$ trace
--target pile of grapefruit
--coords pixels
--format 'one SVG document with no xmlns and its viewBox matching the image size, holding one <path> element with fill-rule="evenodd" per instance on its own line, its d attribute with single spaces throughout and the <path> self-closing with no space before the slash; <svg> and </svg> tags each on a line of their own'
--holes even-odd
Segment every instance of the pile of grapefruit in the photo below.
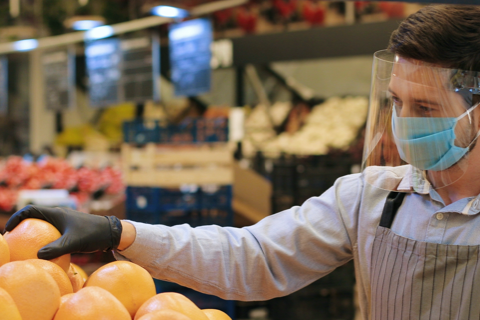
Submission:
<svg viewBox="0 0 480 320">
<path fill-rule="evenodd" d="M 10 232 L 0 235 L 0 318 L 11 320 L 90 320 L 94 319 L 113 320 L 231 320 L 229 316 L 217 309 L 200 309 L 190 300 L 181 294 L 172 292 L 156 294 L 155 286 L 152 278 L 146 270 L 136 264 L 125 261 L 118 261 L 107 264 L 94 271 L 89 277 L 81 268 L 70 262 L 70 255 L 65 255 L 50 261 L 38 259 L 36 254 L 40 248 L 56 240 L 61 236 L 57 229 L 47 222 L 36 219 L 26 219 Z"/>
</svg>

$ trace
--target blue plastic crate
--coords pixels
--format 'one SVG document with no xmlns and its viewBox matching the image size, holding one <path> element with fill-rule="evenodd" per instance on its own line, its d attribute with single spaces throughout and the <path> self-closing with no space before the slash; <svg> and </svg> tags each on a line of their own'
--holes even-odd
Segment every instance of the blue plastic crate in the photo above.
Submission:
<svg viewBox="0 0 480 320">
<path fill-rule="evenodd" d="M 233 319 L 235 318 L 235 301 L 225 300 L 215 296 L 202 293 L 186 287 L 181 286 L 177 284 L 170 282 L 154 279 L 155 284 L 157 293 L 168 292 L 176 292 L 181 294 L 187 297 L 193 302 L 201 309 L 217 309 L 222 311 L 226 313 Z"/>
<path fill-rule="evenodd" d="M 193 210 L 200 209 L 201 205 L 200 202 L 200 191 L 198 187 L 194 185 L 189 185 L 179 188 L 159 188 L 159 197 L 158 199 L 161 212 L 162 211 L 185 210 Z"/>
<path fill-rule="evenodd" d="M 188 224 L 193 227 L 197 226 L 202 225 L 199 214 L 199 211 L 195 210 L 172 210 L 174 211 L 161 212 L 159 216 L 159 223 L 164 225 L 171 226 L 183 224 Z"/>
<path fill-rule="evenodd" d="M 233 189 L 231 185 L 227 185 L 221 186 L 214 185 L 210 186 L 205 186 L 201 188 L 201 208 L 211 209 L 214 208 L 223 208 L 232 206 L 233 193 Z"/>
<path fill-rule="evenodd" d="M 160 201 L 159 203 L 160 195 L 160 188 L 142 187 L 127 187 L 126 192 L 126 210 L 136 212 L 147 212 L 154 213 L 160 211 Z"/>
<path fill-rule="evenodd" d="M 126 213 L 126 217 L 129 221 L 130 220 L 143 223 L 154 224 L 160 224 L 160 213 L 140 211 L 127 210 Z"/>
<path fill-rule="evenodd" d="M 159 216 L 159 223 L 165 225 L 172 226 L 182 224 L 188 224 L 192 227 L 196 227 L 206 225 L 233 226 L 233 211 L 229 208 L 219 208 L 217 209 L 186 210 L 178 210 L 166 212 L 161 212 Z"/>
<path fill-rule="evenodd" d="M 168 136 L 168 140 L 164 141 L 160 141 L 162 143 L 183 144 L 194 143 L 198 142 L 196 135 L 196 129 L 197 121 L 193 119 L 187 119 L 182 122 L 176 125 L 171 124 L 167 127 L 162 129 Z"/>
<path fill-rule="evenodd" d="M 228 141 L 228 119 L 224 118 L 208 118 L 206 119 L 198 119 L 195 123 L 196 131 L 195 135 L 196 141 L 201 142 L 219 142 Z"/>
<path fill-rule="evenodd" d="M 205 225 L 210 225 L 229 226 L 233 226 L 233 211 L 231 207 L 230 207 L 204 209 L 200 210 L 199 215 L 199 219 L 200 223 L 196 226 Z"/>
<path fill-rule="evenodd" d="M 200 201 L 201 195 L 198 187 L 194 186 L 187 186 L 180 188 L 169 188 L 147 187 L 127 187 L 126 196 L 126 206 L 127 210 L 153 212 L 180 210 L 191 210 L 200 209 L 201 205 Z"/>
<path fill-rule="evenodd" d="M 147 121 L 141 120 L 133 120 L 135 121 L 123 122 L 123 130 L 124 142 L 136 144 L 158 143 L 162 140 L 161 129 L 160 131 L 161 125 L 158 120 Z"/>
<path fill-rule="evenodd" d="M 216 209 L 186 210 L 177 210 L 165 212 L 166 211 L 153 212 L 137 211 L 127 210 L 126 215 L 127 219 L 139 222 L 154 224 L 161 224 L 169 226 L 184 224 L 188 224 L 192 227 L 207 225 L 232 226 L 233 224 L 233 211 L 229 208 L 220 208 Z"/>
<path fill-rule="evenodd" d="M 135 221 L 156 224 L 162 224 L 170 226 L 187 223 L 193 227 L 213 224 L 221 226 L 233 226 L 232 197 L 232 186 L 205 186 L 201 188 L 195 185 L 186 185 L 178 188 L 127 187 L 126 207 L 127 213 L 127 218 Z"/>
<path fill-rule="evenodd" d="M 189 118 L 178 124 L 168 124 L 157 120 L 149 121 L 137 120 L 124 122 L 123 126 L 124 142 L 128 143 L 141 144 L 151 143 L 172 144 L 210 143 L 220 142 L 224 142 L 228 141 L 228 119 L 224 118 Z"/>
</svg>

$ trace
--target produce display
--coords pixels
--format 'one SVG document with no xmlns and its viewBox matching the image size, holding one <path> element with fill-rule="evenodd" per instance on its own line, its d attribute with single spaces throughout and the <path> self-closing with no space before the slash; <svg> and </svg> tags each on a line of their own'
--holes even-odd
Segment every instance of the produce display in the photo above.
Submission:
<svg viewBox="0 0 480 320">
<path fill-rule="evenodd" d="M 24 190 L 53 189 L 65 189 L 69 191 L 70 195 L 76 198 L 79 205 L 81 205 L 93 197 L 103 194 L 118 194 L 123 192 L 124 188 L 121 171 L 112 167 L 98 168 L 84 166 L 77 168 L 64 159 L 49 157 L 44 157 L 37 161 L 30 161 L 18 156 L 11 156 L 0 163 L 0 211 L 11 211 L 15 206 L 19 191 Z"/>
<path fill-rule="evenodd" d="M 38 245 L 54 241 L 56 229 L 48 223 L 37 219 L 26 219 L 13 230 L 0 237 L 0 301 L 1 319 L 18 320 L 87 320 L 95 319 L 120 320 L 232 320 L 229 316 L 220 310 L 208 309 L 202 310 L 182 294 L 173 292 L 156 293 L 153 279 L 145 269 L 133 263 L 125 261 L 115 261 L 98 268 L 89 277 L 76 265 L 69 263 L 66 270 L 56 261 L 41 260 L 22 253 L 38 250 Z M 31 244 L 28 240 L 33 235 L 40 240 Z"/>
<path fill-rule="evenodd" d="M 314 107 L 306 117 L 305 124 L 294 133 L 284 132 L 276 136 L 265 109 L 261 108 L 249 116 L 254 119 L 246 121 L 246 136 L 243 142 L 244 154 L 252 156 L 257 149 L 272 157 L 276 157 L 281 153 L 297 155 L 323 155 L 328 154 L 330 150 L 346 150 L 354 142 L 365 123 L 368 109 L 368 99 L 364 97 L 333 97 Z"/>
</svg>

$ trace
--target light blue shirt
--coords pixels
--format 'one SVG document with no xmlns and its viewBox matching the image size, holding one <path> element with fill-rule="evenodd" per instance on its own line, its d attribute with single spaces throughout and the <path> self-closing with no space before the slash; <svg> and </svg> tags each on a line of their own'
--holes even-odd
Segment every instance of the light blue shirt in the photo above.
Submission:
<svg viewBox="0 0 480 320">
<path fill-rule="evenodd" d="M 144 267 L 156 278 L 170 281 L 227 299 L 240 300 L 264 300 L 289 294 L 326 275 L 354 258 L 357 285 L 361 313 L 364 319 L 368 319 L 370 302 L 371 255 L 373 241 L 388 192 L 365 182 L 365 174 L 353 174 L 338 179 L 332 187 L 320 196 L 311 198 L 301 205 L 270 216 L 252 226 L 241 228 L 210 226 L 191 228 L 187 224 L 171 227 L 133 222 L 137 233 L 134 243 L 124 251 L 114 253 L 117 259 L 127 259 Z M 408 165 L 394 168 L 382 167 L 368 168 L 396 187 L 398 191 L 409 192 L 392 225 L 392 230 L 402 236 L 420 241 L 461 245 L 480 245 L 480 197 L 463 199 L 446 206 L 436 191 L 432 189 L 422 173 Z"/>
</svg>

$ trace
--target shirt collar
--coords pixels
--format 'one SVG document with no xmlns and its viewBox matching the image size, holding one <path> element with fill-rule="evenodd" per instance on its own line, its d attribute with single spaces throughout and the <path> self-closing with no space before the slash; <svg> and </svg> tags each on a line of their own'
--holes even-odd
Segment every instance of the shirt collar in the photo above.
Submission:
<svg viewBox="0 0 480 320">
<path fill-rule="evenodd" d="M 397 191 L 405 192 L 409 192 L 414 191 L 420 194 L 429 194 L 431 187 L 431 185 L 427 179 L 426 180 L 425 172 L 418 169 L 410 165 L 408 165 L 404 176 L 397 187 Z"/>
<path fill-rule="evenodd" d="M 426 172 L 412 166 L 408 164 L 408 167 L 403 178 L 397 187 L 397 191 L 404 192 L 411 192 L 413 191 L 419 194 L 430 195 L 431 199 L 443 203 L 443 201 L 436 191 L 432 187 L 426 176 Z M 440 211 L 456 212 L 465 215 L 477 215 L 480 211 L 480 194 L 479 196 L 466 198 L 458 201 L 447 206 Z"/>
</svg>

